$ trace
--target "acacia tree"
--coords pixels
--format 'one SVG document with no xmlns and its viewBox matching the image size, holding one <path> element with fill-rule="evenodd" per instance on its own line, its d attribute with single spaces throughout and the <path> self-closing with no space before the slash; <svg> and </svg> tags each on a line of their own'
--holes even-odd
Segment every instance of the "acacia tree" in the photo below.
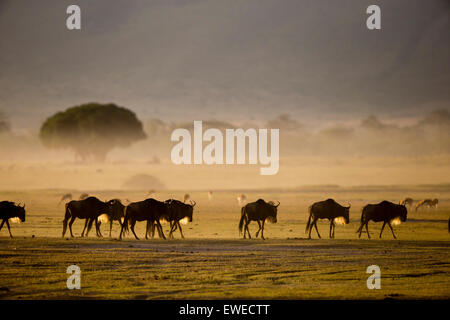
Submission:
<svg viewBox="0 0 450 320">
<path fill-rule="evenodd" d="M 112 104 L 89 103 L 72 107 L 62 112 L 59 112 L 48 118 L 42 125 L 40 131 L 40 139 L 44 146 L 55 149 L 72 149 L 75 153 L 75 157 L 85 161 L 91 159 L 100 161 L 104 161 L 108 152 L 117 147 L 126 147 L 137 141 L 146 137 L 141 123 L 133 112 L 125 108 Z"/>
</svg>

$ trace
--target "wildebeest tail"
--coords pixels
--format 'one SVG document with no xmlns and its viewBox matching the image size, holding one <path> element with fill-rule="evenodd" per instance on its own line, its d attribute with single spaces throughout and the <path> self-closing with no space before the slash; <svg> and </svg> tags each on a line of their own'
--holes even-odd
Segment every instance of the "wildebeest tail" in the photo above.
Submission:
<svg viewBox="0 0 450 320">
<path fill-rule="evenodd" d="M 69 203 L 66 203 L 65 206 L 65 214 L 64 221 L 65 221 L 69 220 L 72 215 L 69 207 Z"/>
<path fill-rule="evenodd" d="M 308 210 L 309 212 L 309 216 L 306 227 L 305 232 L 306 234 L 308 231 L 310 226 L 312 214 L 311 212 L 312 206 L 310 206 Z"/>
<path fill-rule="evenodd" d="M 124 210 L 124 218 L 122 223 L 122 227 L 124 232 L 128 232 L 129 230 L 128 226 L 129 224 L 129 215 L 127 214 L 127 210 L 128 206 L 125 206 L 123 210 Z"/>
<path fill-rule="evenodd" d="M 241 235 L 242 231 L 242 230 L 245 217 L 245 207 L 242 207 L 241 210 L 241 218 L 239 224 L 239 231 Z"/>
</svg>

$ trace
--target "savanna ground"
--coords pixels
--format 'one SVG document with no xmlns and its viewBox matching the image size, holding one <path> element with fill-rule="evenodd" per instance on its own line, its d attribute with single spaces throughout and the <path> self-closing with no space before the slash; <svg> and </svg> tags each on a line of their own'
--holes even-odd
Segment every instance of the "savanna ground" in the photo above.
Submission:
<svg viewBox="0 0 450 320">
<path fill-rule="evenodd" d="M 237 229 L 240 213 L 236 199 L 237 191 L 215 191 L 210 202 L 206 191 L 190 192 L 191 198 L 197 202 L 192 223 L 184 226 L 185 240 L 181 240 L 179 233 L 175 233 L 176 240 L 136 240 L 129 235 L 121 241 L 117 240 L 120 227 L 116 221 L 113 228 L 113 237 L 109 238 L 109 226 L 102 225 L 103 238 L 97 238 L 93 229 L 88 238 L 79 238 L 84 222 L 76 220 L 73 227 L 76 238 L 61 238 L 64 205 L 58 205 L 59 196 L 68 190 L 12 191 L 0 191 L 0 199 L 26 202 L 27 218 L 25 223 L 12 225 L 13 240 L 9 238 L 6 226 L 0 231 L 0 298 L 7 299 L 246 299 L 378 299 L 390 298 L 411 299 L 448 299 L 450 295 L 450 236 L 446 227 L 450 211 L 450 188 L 446 186 L 405 187 L 376 187 L 344 188 L 324 187 L 289 190 L 254 190 L 245 192 L 250 202 L 260 198 L 280 201 L 278 224 L 266 224 L 265 239 L 241 240 Z M 394 228 L 398 240 L 394 240 L 389 229 L 385 229 L 382 240 L 377 239 L 382 224 L 370 222 L 371 241 L 364 232 L 359 240 L 356 233 L 362 206 L 385 199 L 397 202 L 406 195 L 418 199 L 438 197 L 440 202 L 437 210 L 408 211 L 408 221 Z M 336 239 L 328 239 L 329 224 L 324 221 L 318 224 L 322 239 L 318 239 L 314 231 L 312 240 L 306 239 L 305 228 L 310 203 L 332 197 L 344 205 L 351 202 L 350 225 L 336 226 Z M 145 198 L 145 191 L 93 191 L 89 193 L 104 200 L 116 197 L 136 201 Z M 67 266 L 77 264 L 81 269 L 81 290 L 67 290 Z M 367 267 L 375 264 L 381 268 L 381 290 L 367 290 Z M 153 197 L 162 200 L 174 197 L 180 199 L 183 191 L 156 193 Z M 143 239 L 145 224 L 141 222 L 136 227 L 137 234 Z M 257 227 L 254 222 L 249 225 L 253 237 Z M 73 191 L 74 197 L 80 192 Z"/>
</svg>

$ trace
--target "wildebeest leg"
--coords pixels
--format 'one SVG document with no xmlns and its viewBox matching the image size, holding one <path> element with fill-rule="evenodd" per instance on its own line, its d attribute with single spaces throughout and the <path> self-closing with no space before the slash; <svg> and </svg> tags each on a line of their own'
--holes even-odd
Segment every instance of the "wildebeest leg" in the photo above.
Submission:
<svg viewBox="0 0 450 320">
<path fill-rule="evenodd" d="M 176 223 L 177 224 L 180 231 L 180 232 L 182 239 L 184 239 L 184 235 L 183 235 L 181 226 L 178 220 Z"/>
<path fill-rule="evenodd" d="M 148 236 L 149 230 L 154 223 L 153 221 L 147 220 L 146 228 L 145 237 L 146 241 L 148 238 Z"/>
<path fill-rule="evenodd" d="M 162 226 L 159 221 L 160 220 L 156 220 L 157 227 L 160 238 L 162 236 L 163 239 L 166 240 L 166 238 L 163 231 Z"/>
<path fill-rule="evenodd" d="M 335 238 L 335 224 L 333 219 L 333 234 L 332 232 L 333 238 Z"/>
<path fill-rule="evenodd" d="M 257 238 L 259 233 L 261 230 L 261 223 L 258 219 L 257 221 L 258 225 L 259 228 L 256 233 L 255 236 Z"/>
<path fill-rule="evenodd" d="M 90 231 L 95 220 L 96 219 L 89 219 L 89 221 L 86 233 L 86 236 L 87 238 Z"/>
<path fill-rule="evenodd" d="M 98 237 L 103 237 L 100 229 L 101 222 L 98 221 L 98 218 L 95 218 L 96 229 L 96 233 Z"/>
<path fill-rule="evenodd" d="M 318 230 L 317 223 L 318 219 L 315 219 L 313 222 L 315 228 L 319 238 L 321 238 L 321 237 Z"/>
<path fill-rule="evenodd" d="M 262 221 L 261 233 L 261 237 L 264 241 L 265 239 L 263 234 L 264 228 L 265 220 Z"/>
<path fill-rule="evenodd" d="M 173 232 L 175 229 L 174 230 L 174 225 L 173 221 L 170 221 L 170 227 L 169 238 L 172 239 L 173 239 Z"/>
<path fill-rule="evenodd" d="M 72 237 L 74 237 L 72 230 L 72 225 L 74 222 L 76 218 L 76 217 L 73 216 L 70 221 L 69 224 L 69 228 L 71 236 Z"/>
<path fill-rule="evenodd" d="M 136 239 L 139 240 L 138 236 L 136 234 L 134 229 L 136 222 L 137 221 L 132 221 L 131 226 L 130 224 L 130 228 Z"/>
<path fill-rule="evenodd" d="M 386 221 L 385 221 L 382 226 L 381 231 L 379 236 L 380 240 L 382 236 L 382 233 L 386 224 Z"/>
<path fill-rule="evenodd" d="M 248 225 L 249 225 L 250 221 L 247 220 L 245 224 L 244 235 L 245 237 L 245 231 L 247 231 L 247 232 L 250 240 L 251 238 L 251 237 Z"/>
<path fill-rule="evenodd" d="M 9 222 L 10 221 L 6 220 L 6 224 L 8 228 L 9 233 L 11 238 L 13 238 L 12 234 L 11 233 Z"/>
<path fill-rule="evenodd" d="M 0 226 L 0 230 L 1 230 L 6 220 L 7 219 L 3 219 L 3 220 Z"/>
<path fill-rule="evenodd" d="M 87 217 L 85 220 L 85 224 L 82 232 L 81 237 L 84 237 L 84 233 L 87 227 L 89 220 Z"/>
<path fill-rule="evenodd" d="M 370 238 L 370 236 L 368 228 L 368 220 L 366 223 L 366 229 L 369 240 Z"/>
<path fill-rule="evenodd" d="M 330 222 L 330 224 L 329 237 L 332 238 L 332 234 L 333 224 L 333 219 L 331 219 Z"/>
<path fill-rule="evenodd" d="M 393 229 L 390 223 L 391 222 L 388 222 L 388 226 L 389 226 L 392 232 L 394 239 L 396 239 L 396 237 L 394 233 Z"/>
</svg>

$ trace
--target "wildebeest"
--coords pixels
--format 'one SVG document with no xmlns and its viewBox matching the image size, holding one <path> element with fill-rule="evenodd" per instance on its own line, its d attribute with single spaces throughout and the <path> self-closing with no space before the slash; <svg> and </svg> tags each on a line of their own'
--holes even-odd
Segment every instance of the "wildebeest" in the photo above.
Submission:
<svg viewBox="0 0 450 320">
<path fill-rule="evenodd" d="M 307 222 L 305 233 L 309 232 L 308 238 L 311 239 L 311 233 L 313 225 L 320 239 L 321 237 L 318 230 L 317 223 L 318 219 L 326 219 L 330 220 L 330 230 L 329 234 L 330 238 L 334 238 L 335 228 L 335 222 L 337 218 L 343 218 L 345 224 L 349 224 L 349 212 L 351 205 L 347 207 L 342 206 L 332 199 L 328 199 L 323 201 L 317 202 L 309 207 L 309 218 Z"/>
<path fill-rule="evenodd" d="M 417 211 L 420 207 L 424 206 L 428 206 L 430 208 L 437 208 L 438 200 L 438 199 L 427 199 L 420 201 L 416 206 L 415 211 Z"/>
<path fill-rule="evenodd" d="M 180 231 L 181 236 L 184 240 L 184 237 L 180 223 L 180 221 L 193 222 L 193 209 L 196 204 L 195 202 L 191 201 L 191 204 L 186 204 L 177 200 L 171 199 L 164 201 L 168 209 L 168 214 L 165 218 L 170 224 L 170 229 L 169 238 L 173 238 L 173 232 L 178 228 Z M 152 229 L 152 235 L 154 232 Z"/>
<path fill-rule="evenodd" d="M 251 221 L 257 221 L 259 228 L 254 237 L 258 237 L 259 232 L 261 232 L 261 238 L 265 240 L 263 233 L 266 220 L 276 224 L 277 220 L 277 209 L 280 204 L 280 202 L 276 205 L 271 201 L 266 203 L 263 199 L 259 199 L 255 202 L 249 203 L 241 208 L 241 218 L 239 224 L 239 230 L 241 235 L 243 226 L 244 226 L 244 240 L 246 237 L 246 231 L 248 234 L 250 240 L 251 238 L 250 232 L 248 226 Z"/>
<path fill-rule="evenodd" d="M 58 203 L 58 207 L 61 203 L 61 202 L 65 201 L 69 201 L 72 200 L 72 194 L 70 193 L 66 193 L 68 194 L 63 194 L 61 197 L 59 202 Z"/>
<path fill-rule="evenodd" d="M 247 196 L 246 198 L 245 194 L 241 194 L 237 196 L 238 205 L 241 207 L 247 202 Z"/>
<path fill-rule="evenodd" d="M 190 200 L 190 195 L 188 194 L 184 194 L 183 199 L 183 203 L 186 203 L 186 201 Z"/>
<path fill-rule="evenodd" d="M 95 220 L 97 236 L 102 236 L 98 227 L 98 217 L 103 214 L 109 214 L 110 206 L 109 202 L 101 202 L 98 198 L 94 197 L 89 197 L 83 200 L 73 200 L 67 203 L 65 207 L 65 216 L 63 222 L 63 227 L 62 238 L 65 234 L 67 229 L 67 224 L 69 224 L 69 228 L 71 236 L 73 238 L 72 225 L 76 218 L 82 219 L 86 219 L 83 231 L 80 237 L 83 237 L 87 226 L 88 228 L 86 234 L 87 237 L 92 225 Z M 70 222 L 68 222 L 70 218 Z"/>
<path fill-rule="evenodd" d="M 139 240 L 134 230 L 135 225 L 137 221 L 147 221 L 149 225 L 156 223 L 159 231 L 162 238 L 166 239 L 163 232 L 162 227 L 159 220 L 162 219 L 168 215 L 168 209 L 165 203 L 154 199 L 150 198 L 145 200 L 131 203 L 124 208 L 125 215 L 120 234 L 119 238 L 122 239 L 122 235 L 128 228 L 128 224 L 136 239 Z M 146 232 L 146 239 L 147 237 L 147 233 L 148 229 Z"/>
<path fill-rule="evenodd" d="M 84 200 L 88 198 L 89 196 L 90 195 L 86 193 L 82 193 L 82 195 L 81 193 L 78 200 Z"/>
<path fill-rule="evenodd" d="M 405 222 L 407 218 L 407 208 L 403 205 L 395 204 L 391 202 L 387 201 L 383 201 L 377 204 L 369 204 L 364 207 L 362 211 L 360 228 L 358 228 L 357 233 L 359 232 L 359 237 L 361 237 L 362 230 L 365 224 L 368 237 L 370 240 L 370 236 L 368 228 L 368 224 L 370 220 L 375 222 L 379 222 L 383 221 L 383 225 L 379 237 L 380 239 L 386 223 L 390 228 L 395 239 L 396 239 L 391 223 L 400 219 L 401 222 Z"/>
<path fill-rule="evenodd" d="M 0 204 L 0 219 L 2 219 L 2 223 L 0 225 L 0 231 L 5 223 L 6 223 L 11 238 L 13 238 L 10 228 L 10 225 L 8 220 L 12 218 L 19 218 L 21 222 L 25 222 L 25 205 L 21 206 L 20 205 L 15 205 L 14 202 L 6 201 L 1 201 Z"/>
<path fill-rule="evenodd" d="M 400 204 L 406 206 L 407 204 L 410 208 L 411 207 L 414 201 L 412 198 L 406 197 L 408 198 L 404 198 L 400 203 Z"/>
<path fill-rule="evenodd" d="M 120 199 L 113 199 L 109 201 L 108 200 L 109 209 L 109 213 L 105 214 L 107 215 L 107 221 L 104 222 L 110 222 L 110 231 L 109 235 L 111 238 L 111 236 L 113 221 L 118 221 L 120 225 L 121 229 L 122 227 L 122 222 L 124 219 L 124 210 L 125 206 L 121 203 Z M 101 222 L 100 220 L 97 227 L 100 228 Z"/>
</svg>

